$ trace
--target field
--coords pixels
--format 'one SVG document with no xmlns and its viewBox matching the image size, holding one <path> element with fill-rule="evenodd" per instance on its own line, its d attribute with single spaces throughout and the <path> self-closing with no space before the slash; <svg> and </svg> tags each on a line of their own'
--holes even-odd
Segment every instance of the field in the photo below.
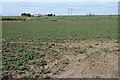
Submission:
<svg viewBox="0 0 120 80">
<path fill-rule="evenodd" d="M 30 78 L 28 77 L 35 78 L 56 78 L 54 77 L 61 78 L 67 78 L 65 77 L 78 78 L 88 77 L 91 78 L 97 77 L 104 78 L 111 78 L 118 77 L 118 65 L 117 53 L 118 51 L 118 17 L 116 16 L 62 16 L 55 16 L 53 17 L 41 17 L 37 18 L 31 17 L 27 17 L 25 21 L 3 21 L 2 24 L 2 45 L 2 52 L 3 58 L 2 56 L 3 64 L 3 76 L 11 75 L 15 78 L 26 78 L 24 77 Z"/>
</svg>

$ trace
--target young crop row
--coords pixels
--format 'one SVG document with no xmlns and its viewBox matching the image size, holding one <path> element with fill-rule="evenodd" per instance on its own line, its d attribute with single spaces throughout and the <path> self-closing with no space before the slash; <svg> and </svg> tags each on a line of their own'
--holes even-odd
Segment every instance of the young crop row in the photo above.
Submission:
<svg viewBox="0 0 120 80">
<path fill-rule="evenodd" d="M 115 20 L 109 20 L 109 18 L 104 18 L 103 16 L 98 18 L 97 16 L 94 17 L 95 19 L 90 18 L 90 16 L 85 16 L 85 18 L 83 17 L 74 17 L 74 19 L 80 18 L 78 19 L 80 20 L 74 20 L 70 22 L 68 21 L 43 21 L 43 22 L 39 20 L 35 21 L 14 22 L 3 22 L 3 33 L 2 40 L 3 46 L 2 44 L 2 49 L 3 71 L 3 76 L 9 73 L 16 71 L 16 75 L 21 73 L 24 72 L 24 74 L 28 74 L 29 72 L 29 76 L 36 77 L 49 77 L 46 75 L 50 75 L 59 73 L 59 72 L 64 70 L 63 68 L 67 65 L 69 65 L 70 60 L 65 56 L 73 55 L 75 56 L 81 54 L 87 53 L 87 49 L 90 48 L 91 50 L 95 46 L 91 45 L 86 48 L 80 47 L 70 47 L 69 45 L 65 45 L 65 43 L 72 43 L 82 41 L 93 40 L 94 41 L 114 40 L 118 39 L 118 30 L 117 21 Z M 105 48 L 107 49 L 102 49 L 105 53 L 109 53 L 109 49 Z M 51 17 L 51 19 L 58 18 L 56 17 Z M 62 18 L 67 18 L 65 17 L 59 17 Z M 20 75 L 24 78 L 25 76 Z M 96 19 L 100 19 L 101 20 L 96 20 Z"/>
</svg>

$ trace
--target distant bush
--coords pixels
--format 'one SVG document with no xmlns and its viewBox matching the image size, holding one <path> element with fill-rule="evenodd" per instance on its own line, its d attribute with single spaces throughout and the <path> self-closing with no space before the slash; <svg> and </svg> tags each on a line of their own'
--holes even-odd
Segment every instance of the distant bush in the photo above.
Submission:
<svg viewBox="0 0 120 80">
<path fill-rule="evenodd" d="M 50 13 L 52 14 L 47 14 L 47 16 L 55 16 L 55 14 L 54 14 Z"/>
<path fill-rule="evenodd" d="M 31 17 L 31 14 L 29 13 L 22 13 L 21 16 L 24 16 Z"/>
</svg>

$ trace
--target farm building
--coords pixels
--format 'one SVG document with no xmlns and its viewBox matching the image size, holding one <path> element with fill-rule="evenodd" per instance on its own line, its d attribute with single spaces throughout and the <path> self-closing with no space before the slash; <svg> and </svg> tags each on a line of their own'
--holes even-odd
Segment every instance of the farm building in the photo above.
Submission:
<svg viewBox="0 0 120 80">
<path fill-rule="evenodd" d="M 49 16 L 46 14 L 34 14 L 31 16 L 38 17 Z"/>
</svg>

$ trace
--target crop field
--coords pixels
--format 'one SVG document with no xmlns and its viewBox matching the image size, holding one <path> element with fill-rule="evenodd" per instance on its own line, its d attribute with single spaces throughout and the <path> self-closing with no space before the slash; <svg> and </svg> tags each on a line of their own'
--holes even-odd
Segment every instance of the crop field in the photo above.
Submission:
<svg viewBox="0 0 120 80">
<path fill-rule="evenodd" d="M 2 24 L 2 64 L 3 78 L 4 76 L 8 77 L 11 76 L 14 78 L 68 78 L 92 78 L 96 77 L 105 78 L 117 78 L 118 76 L 117 72 L 118 70 L 118 37 L 118 17 L 116 16 L 55 16 L 53 17 L 41 17 L 37 18 L 33 17 L 26 17 L 26 21 L 3 21 Z"/>
</svg>

